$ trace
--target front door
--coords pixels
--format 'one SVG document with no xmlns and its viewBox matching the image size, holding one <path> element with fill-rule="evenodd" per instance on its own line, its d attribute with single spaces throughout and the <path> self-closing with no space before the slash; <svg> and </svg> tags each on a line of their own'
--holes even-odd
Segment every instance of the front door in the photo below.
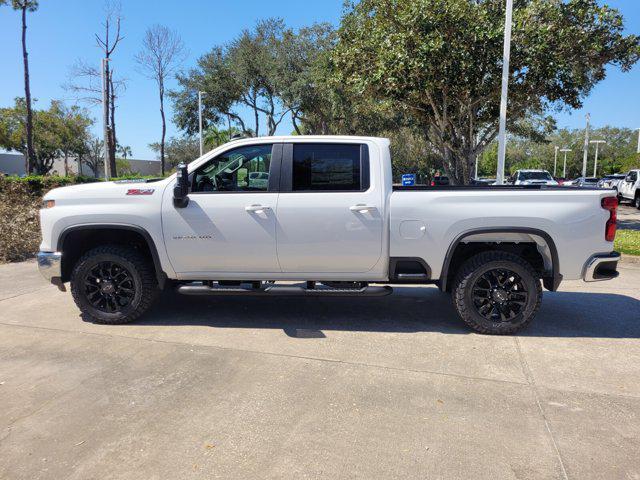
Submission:
<svg viewBox="0 0 640 480">
<path fill-rule="evenodd" d="M 163 234 L 169 258 L 175 271 L 184 278 L 213 278 L 226 272 L 237 273 L 280 272 L 276 250 L 276 225 L 275 212 L 278 193 L 273 181 L 270 188 L 269 177 L 274 144 L 244 146 L 232 149 L 208 161 L 190 174 L 192 188 L 187 208 L 174 208 L 170 186 L 163 199 Z"/>
<path fill-rule="evenodd" d="M 297 143 L 284 145 L 281 173 L 280 192 L 277 209 L 278 227 L 278 257 L 283 273 L 359 273 L 371 271 L 381 258 L 383 239 L 383 198 L 376 175 L 372 176 L 369 166 L 368 145 L 356 143 Z"/>
</svg>

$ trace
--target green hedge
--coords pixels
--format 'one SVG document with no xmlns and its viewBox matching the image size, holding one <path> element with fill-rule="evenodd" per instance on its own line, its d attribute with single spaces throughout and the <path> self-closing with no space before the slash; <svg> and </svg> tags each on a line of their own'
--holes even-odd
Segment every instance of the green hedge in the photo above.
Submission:
<svg viewBox="0 0 640 480">
<path fill-rule="evenodd" d="M 71 176 L 66 177 L 58 176 L 29 176 L 25 177 L 7 176 L 0 176 L 0 262 L 10 262 L 24 260 L 34 256 L 38 249 L 41 238 L 39 222 L 39 212 L 44 194 L 50 190 L 59 187 L 83 183 L 99 182 L 104 180 L 91 177 Z M 113 180 L 148 178 L 150 177 L 131 176 L 129 177 L 121 177 Z"/>
</svg>

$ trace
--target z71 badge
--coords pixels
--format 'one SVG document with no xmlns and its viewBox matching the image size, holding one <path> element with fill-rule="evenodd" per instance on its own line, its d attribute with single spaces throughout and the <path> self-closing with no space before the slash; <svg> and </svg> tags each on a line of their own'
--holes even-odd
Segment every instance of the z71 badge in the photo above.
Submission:
<svg viewBox="0 0 640 480">
<path fill-rule="evenodd" d="M 152 195 L 154 191 L 154 189 L 128 189 L 126 195 Z"/>
</svg>

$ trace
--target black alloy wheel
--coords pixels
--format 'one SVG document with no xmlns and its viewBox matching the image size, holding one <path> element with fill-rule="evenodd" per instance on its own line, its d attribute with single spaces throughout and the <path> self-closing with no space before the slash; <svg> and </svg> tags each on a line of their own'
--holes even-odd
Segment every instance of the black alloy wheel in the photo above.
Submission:
<svg viewBox="0 0 640 480">
<path fill-rule="evenodd" d="M 136 286 L 133 278 L 130 272 L 122 265 L 113 261 L 104 261 L 98 263 L 87 271 L 84 280 L 85 295 L 93 307 L 100 311 L 108 313 L 112 313 L 120 311 L 130 305 L 135 296 L 136 290 Z"/>
<path fill-rule="evenodd" d="M 475 308 L 478 313 L 488 320 L 494 322 L 509 322 L 516 318 L 522 311 L 527 302 L 528 296 L 523 280 L 517 273 L 507 269 L 494 269 L 484 272 L 476 281 L 472 288 L 472 295 Z"/>
</svg>

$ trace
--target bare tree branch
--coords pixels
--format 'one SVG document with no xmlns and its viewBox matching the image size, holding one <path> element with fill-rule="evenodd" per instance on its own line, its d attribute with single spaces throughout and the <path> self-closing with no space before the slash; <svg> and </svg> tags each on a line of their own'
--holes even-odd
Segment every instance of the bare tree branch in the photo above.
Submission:
<svg viewBox="0 0 640 480">
<path fill-rule="evenodd" d="M 165 90 L 165 83 L 168 77 L 173 76 L 186 57 L 186 50 L 182 41 L 177 33 L 165 26 L 155 25 L 147 29 L 143 41 L 142 48 L 135 58 L 140 72 L 157 83 L 158 89 L 162 127 L 160 146 L 161 171 L 164 176 L 165 168 L 165 152 L 166 120 L 164 108 Z"/>
</svg>

